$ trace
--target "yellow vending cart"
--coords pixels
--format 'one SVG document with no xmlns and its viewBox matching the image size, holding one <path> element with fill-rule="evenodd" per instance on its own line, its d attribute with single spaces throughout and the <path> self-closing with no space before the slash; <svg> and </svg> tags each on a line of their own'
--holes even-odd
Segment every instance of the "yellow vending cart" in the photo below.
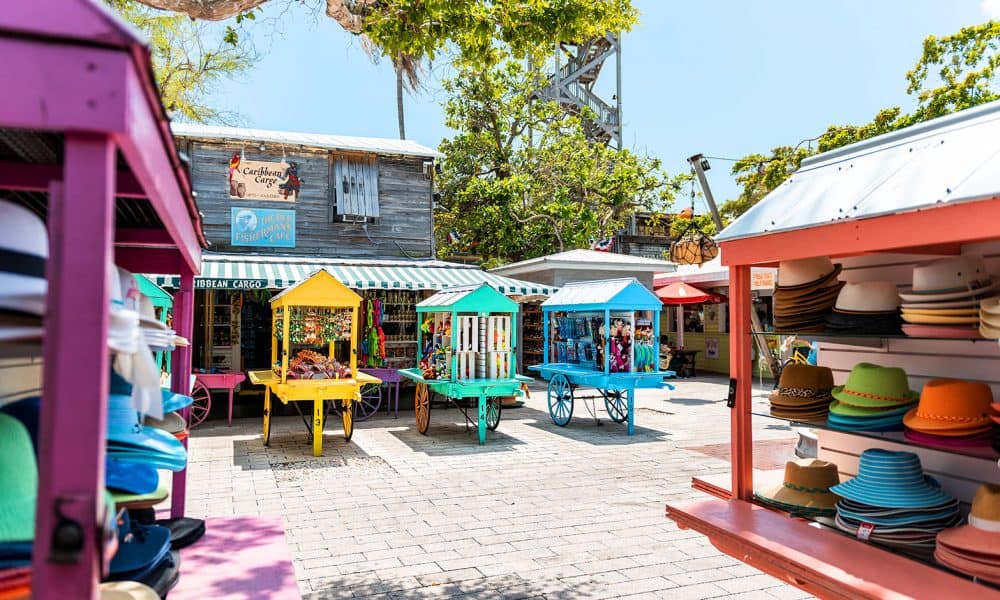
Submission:
<svg viewBox="0 0 1000 600">
<path fill-rule="evenodd" d="M 381 384 L 378 379 L 357 370 L 357 350 L 359 341 L 358 314 L 361 297 L 338 281 L 325 270 L 319 270 L 280 293 L 271 300 L 273 318 L 272 335 L 272 370 L 248 371 L 250 382 L 266 386 L 265 394 L 263 440 L 265 446 L 269 445 L 272 394 L 283 403 L 311 401 L 313 406 L 311 423 L 297 406 L 293 404 L 306 423 L 312 439 L 314 456 L 322 456 L 322 434 L 326 416 L 337 402 L 342 419 L 345 439 L 350 441 L 353 431 L 353 402 L 360 400 L 363 386 Z"/>
</svg>

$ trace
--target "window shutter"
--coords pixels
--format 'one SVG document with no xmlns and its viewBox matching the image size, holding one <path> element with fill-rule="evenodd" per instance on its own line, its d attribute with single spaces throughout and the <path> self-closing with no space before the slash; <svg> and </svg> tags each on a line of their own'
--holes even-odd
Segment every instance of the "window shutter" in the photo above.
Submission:
<svg viewBox="0 0 1000 600">
<path fill-rule="evenodd" d="M 337 213 L 341 216 L 379 218 L 378 186 L 378 170 L 377 157 L 349 157 L 342 155 L 337 155 L 335 163 L 334 173 L 335 181 Z"/>
</svg>

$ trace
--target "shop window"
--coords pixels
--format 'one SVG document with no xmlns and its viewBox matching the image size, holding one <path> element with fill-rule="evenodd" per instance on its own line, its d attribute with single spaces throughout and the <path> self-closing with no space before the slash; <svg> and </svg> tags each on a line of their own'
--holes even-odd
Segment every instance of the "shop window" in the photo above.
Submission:
<svg viewBox="0 0 1000 600">
<path fill-rule="evenodd" d="M 378 170 L 377 156 L 358 156 L 336 155 L 334 159 L 333 203 L 332 220 L 338 222 L 365 222 L 379 217 Z"/>
<path fill-rule="evenodd" d="M 696 333 L 704 332 L 705 328 L 705 321 L 704 308 L 702 305 L 684 306 L 684 331 Z"/>
</svg>

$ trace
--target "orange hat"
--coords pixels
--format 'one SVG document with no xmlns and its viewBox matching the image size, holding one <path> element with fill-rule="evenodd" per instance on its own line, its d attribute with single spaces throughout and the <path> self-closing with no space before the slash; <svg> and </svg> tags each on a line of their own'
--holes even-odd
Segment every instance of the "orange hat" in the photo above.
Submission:
<svg viewBox="0 0 1000 600">
<path fill-rule="evenodd" d="M 953 379 L 936 379 L 925 384 L 921 394 L 918 406 L 905 414 L 902 420 L 906 426 L 917 431 L 946 435 L 950 431 L 961 431 L 965 433 L 973 434 L 990 427 L 990 405 L 993 399 L 991 389 L 987 384 Z"/>
</svg>

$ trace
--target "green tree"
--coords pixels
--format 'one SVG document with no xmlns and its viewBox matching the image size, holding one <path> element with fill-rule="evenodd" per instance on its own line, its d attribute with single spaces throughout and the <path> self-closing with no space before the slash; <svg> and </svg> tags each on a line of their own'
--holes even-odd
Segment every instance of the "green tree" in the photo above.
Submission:
<svg viewBox="0 0 1000 600">
<path fill-rule="evenodd" d="M 638 209 L 661 210 L 668 206 L 683 179 L 667 177 L 657 160 L 638 156 L 627 150 L 617 150 L 587 138 L 583 121 L 588 116 L 571 114 L 554 103 L 533 98 L 544 77 L 526 70 L 521 61 L 509 60 L 485 70 L 461 67 L 455 77 L 442 84 L 451 98 L 445 104 L 446 124 L 457 133 L 441 143 L 440 150 L 446 156 L 439 182 L 442 197 L 435 217 L 442 255 L 473 250 L 488 266 L 534 257 L 561 250 L 588 246 L 589 240 L 610 235 L 624 224 L 626 218 Z M 453 230 L 462 238 L 456 245 L 447 239 Z"/>
<path fill-rule="evenodd" d="M 891 107 L 879 111 L 871 122 L 860 125 L 831 125 L 816 139 L 818 152 L 824 152 L 1000 98 L 997 86 L 996 70 L 1000 62 L 1000 23 L 992 21 L 983 24 L 962 28 L 959 32 L 941 38 L 930 36 L 924 40 L 922 54 L 912 70 L 906 74 L 908 94 L 916 98 L 916 106 L 912 113 L 904 113 L 901 107 Z M 738 217 L 779 185 L 798 167 L 802 160 L 815 152 L 807 148 L 782 146 L 774 149 L 767 156 L 757 153 L 746 155 L 734 164 L 732 172 L 742 189 L 738 198 L 725 202 L 721 211 L 730 218 Z"/>
<path fill-rule="evenodd" d="M 248 42 L 234 37 L 227 38 L 220 32 L 211 31 L 208 25 L 178 14 L 152 10 L 135 0 L 104 0 L 120 15 L 148 37 L 155 75 L 164 106 L 174 119 L 198 122 L 228 122 L 234 119 L 233 114 L 209 106 L 206 101 L 207 94 L 220 80 L 235 77 L 245 72 L 254 61 L 254 53 Z"/>
</svg>

